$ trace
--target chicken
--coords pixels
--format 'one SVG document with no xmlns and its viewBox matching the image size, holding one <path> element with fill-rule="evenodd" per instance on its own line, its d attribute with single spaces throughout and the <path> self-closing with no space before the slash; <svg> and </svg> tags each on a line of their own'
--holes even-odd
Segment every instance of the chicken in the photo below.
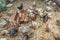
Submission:
<svg viewBox="0 0 60 40">
<path fill-rule="evenodd" d="M 23 3 L 20 3 L 22 4 L 18 7 L 16 7 L 20 10 L 24 9 L 23 8 Z"/>
<path fill-rule="evenodd" d="M 15 20 L 16 22 L 19 15 L 19 13 L 17 11 L 16 14 L 14 18 L 14 22 Z"/>
<path fill-rule="evenodd" d="M 47 23 L 45 22 L 47 22 L 49 18 L 47 14 L 43 16 L 43 22 Z"/>
</svg>

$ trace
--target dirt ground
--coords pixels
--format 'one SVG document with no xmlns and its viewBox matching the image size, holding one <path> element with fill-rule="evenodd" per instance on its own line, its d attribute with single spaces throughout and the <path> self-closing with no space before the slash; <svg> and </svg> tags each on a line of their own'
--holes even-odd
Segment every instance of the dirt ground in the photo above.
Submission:
<svg viewBox="0 0 60 40">
<path fill-rule="evenodd" d="M 52 11 L 53 16 L 52 20 L 49 20 L 49 24 L 51 22 L 54 27 L 49 31 L 51 32 L 47 32 L 46 33 L 45 28 L 42 22 L 38 16 L 37 19 L 35 21 L 38 23 L 40 23 L 36 26 L 41 25 L 43 26 L 39 28 L 38 27 L 35 31 L 34 29 L 34 37 L 29 39 L 31 40 L 55 40 L 54 35 L 53 37 L 53 33 L 59 33 L 60 33 L 59 28 L 60 28 L 60 26 L 57 26 L 56 24 L 56 20 L 59 19 L 60 19 L 60 12 L 58 11 L 53 11 L 55 9 L 52 9 Z M 13 10 L 13 15 L 12 16 L 8 16 L 9 18 L 13 20 L 14 17 L 17 10 L 17 7 L 22 3 L 24 3 L 25 7 L 28 9 L 29 6 L 32 5 L 33 1 L 32 0 L 30 1 L 31 0 L 27 1 L 17 0 L 14 2 L 13 1 L 13 6 L 11 8 L 7 8 L 9 9 L 5 12 L 2 12 L 2 16 L 3 15 L 0 19 L 1 21 L 3 17 L 7 16 L 7 14 L 6 13 L 11 10 Z M 43 3 L 40 1 L 37 2 L 37 7 L 44 8 L 45 8 L 45 5 L 43 1 Z M 14 37 L 9 40 L 17 40 L 17 37 Z M 1 36 L 1 38 L 2 38 L 2 37 Z M 44 39 L 43 38 L 44 36 Z M 47 38 L 49 39 L 46 39 Z M 59 31 L 59 32 L 58 32 L 58 31 Z"/>
</svg>

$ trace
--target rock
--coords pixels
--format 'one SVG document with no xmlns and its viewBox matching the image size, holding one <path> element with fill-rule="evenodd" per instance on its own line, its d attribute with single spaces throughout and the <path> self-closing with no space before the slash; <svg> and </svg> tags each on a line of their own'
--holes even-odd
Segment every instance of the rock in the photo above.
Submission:
<svg viewBox="0 0 60 40">
<path fill-rule="evenodd" d="M 46 4 L 50 5 L 52 2 L 53 1 L 50 1 Z"/>
<path fill-rule="evenodd" d="M 34 31 L 32 30 L 33 31 L 30 30 L 27 35 L 31 38 L 34 36 Z"/>
<path fill-rule="evenodd" d="M 59 27 L 60 25 L 60 20 L 57 20 L 56 23 Z"/>
<path fill-rule="evenodd" d="M 33 20 L 37 19 L 36 18 L 35 14 L 33 12 L 35 11 L 33 9 L 29 9 L 28 11 L 29 13 L 29 17 Z"/>
<path fill-rule="evenodd" d="M 39 24 L 37 22 L 33 21 L 32 20 L 32 24 L 33 26 L 37 26 Z"/>
<path fill-rule="evenodd" d="M 33 20 L 31 24 L 32 26 L 32 27 L 34 30 L 38 28 L 38 23 L 34 21 Z"/>
<path fill-rule="evenodd" d="M 44 33 L 43 36 L 43 40 L 54 40 L 54 37 L 49 33 Z"/>
<path fill-rule="evenodd" d="M 22 26 L 21 28 L 21 32 L 23 32 L 24 33 L 29 31 L 29 27 L 26 26 Z"/>
<path fill-rule="evenodd" d="M 53 1 L 52 6 L 56 6 L 56 3 L 54 2 Z"/>
<path fill-rule="evenodd" d="M 48 28 L 51 29 L 53 28 L 53 25 L 50 23 L 49 22 Z"/>
<path fill-rule="evenodd" d="M 13 6 L 13 4 L 9 4 L 5 6 L 9 7 L 8 8 Z"/>
<path fill-rule="evenodd" d="M 1 27 L 0 30 L 0 34 L 2 30 L 2 29 Z"/>
<path fill-rule="evenodd" d="M 36 7 L 36 2 L 34 0 L 33 5 L 33 7 Z"/>
<path fill-rule="evenodd" d="M 47 11 L 51 11 L 53 9 L 51 7 L 47 6 L 46 5 L 46 9 Z"/>
<path fill-rule="evenodd" d="M 41 8 L 39 8 L 37 9 L 40 17 L 43 17 L 43 12 L 45 11 Z"/>
<path fill-rule="evenodd" d="M 0 19 L 2 16 L 2 12 L 0 15 Z"/>
<path fill-rule="evenodd" d="M 7 22 L 3 20 L 0 22 L 0 27 L 4 27 L 4 24 L 5 26 Z"/>
<path fill-rule="evenodd" d="M 29 16 L 32 18 L 30 19 L 35 20 L 36 19 L 35 14 L 33 14 Z"/>
<path fill-rule="evenodd" d="M 7 22 L 13 21 L 11 19 L 7 18 L 2 18 Z"/>
<path fill-rule="evenodd" d="M 8 38 L 0 38 L 0 40 L 8 40 Z"/>
<path fill-rule="evenodd" d="M 28 35 L 25 35 L 23 38 L 23 40 L 28 40 Z"/>
<path fill-rule="evenodd" d="M 48 32 L 52 31 L 53 27 L 54 29 L 53 23 L 49 22 L 46 28 L 47 33 Z"/>
<path fill-rule="evenodd" d="M 28 40 L 28 35 L 25 35 L 21 36 L 21 34 L 18 38 L 18 40 Z"/>
<path fill-rule="evenodd" d="M 8 17 L 9 16 L 13 15 L 14 10 L 11 10 L 7 12 Z"/>
<path fill-rule="evenodd" d="M 57 29 L 53 31 L 53 35 L 56 40 L 59 39 L 60 39 L 60 33 L 58 29 L 56 28 Z"/>
<path fill-rule="evenodd" d="M 9 30 L 2 30 L 0 34 L 3 35 L 7 35 L 8 31 Z"/>
<path fill-rule="evenodd" d="M 59 8 L 60 6 L 60 0 L 51 0 L 56 3 Z"/>
<path fill-rule="evenodd" d="M 48 12 L 48 17 L 51 18 L 52 18 L 52 13 L 50 12 Z"/>
<path fill-rule="evenodd" d="M 19 36 L 17 40 L 23 40 L 23 37 Z"/>
<path fill-rule="evenodd" d="M 8 1 L 13 2 L 15 0 L 10 0 Z"/>
<path fill-rule="evenodd" d="M 47 0 L 45 1 L 47 6 L 50 6 L 52 2 L 51 0 Z"/>
</svg>

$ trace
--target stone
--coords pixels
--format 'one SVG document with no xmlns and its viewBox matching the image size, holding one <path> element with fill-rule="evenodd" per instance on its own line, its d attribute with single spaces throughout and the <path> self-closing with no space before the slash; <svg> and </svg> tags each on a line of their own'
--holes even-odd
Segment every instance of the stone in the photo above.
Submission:
<svg viewBox="0 0 60 40">
<path fill-rule="evenodd" d="M 0 40 L 9 40 L 6 38 L 0 38 Z"/>
<path fill-rule="evenodd" d="M 8 1 L 13 2 L 15 0 L 10 0 Z"/>
<path fill-rule="evenodd" d="M 56 3 L 59 8 L 60 6 L 60 0 L 51 0 Z"/>
<path fill-rule="evenodd" d="M 51 11 L 53 9 L 51 7 L 47 6 L 46 5 L 46 9 L 47 11 Z"/>
<path fill-rule="evenodd" d="M 13 4 L 9 4 L 5 6 L 9 7 L 8 8 L 13 6 Z"/>
<path fill-rule="evenodd" d="M 7 22 L 3 20 L 0 22 L 0 27 L 4 27 L 4 24 L 5 26 Z"/>
<path fill-rule="evenodd" d="M 13 15 L 14 10 L 11 10 L 7 12 L 8 17 L 9 16 Z"/>
<path fill-rule="evenodd" d="M 26 26 L 22 26 L 21 28 L 21 32 L 23 32 L 24 33 L 29 31 L 29 27 Z"/>
<path fill-rule="evenodd" d="M 51 18 L 52 18 L 52 13 L 50 12 L 48 12 L 48 17 Z"/>
<path fill-rule="evenodd" d="M 60 25 L 60 20 L 57 20 L 56 23 L 59 27 Z"/>
</svg>

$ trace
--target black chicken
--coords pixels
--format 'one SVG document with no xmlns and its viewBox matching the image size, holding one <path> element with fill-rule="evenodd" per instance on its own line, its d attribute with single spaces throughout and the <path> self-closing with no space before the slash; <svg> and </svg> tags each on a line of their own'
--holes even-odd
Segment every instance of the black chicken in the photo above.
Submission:
<svg viewBox="0 0 60 40">
<path fill-rule="evenodd" d="M 49 18 L 48 15 L 44 15 L 43 18 L 43 22 L 47 22 Z"/>
<path fill-rule="evenodd" d="M 16 34 L 18 31 L 18 29 L 12 29 L 11 32 L 10 30 L 8 34 L 11 36 L 15 36 L 13 35 Z"/>
<path fill-rule="evenodd" d="M 23 3 L 20 3 L 22 4 L 18 7 L 16 7 L 20 10 L 24 9 L 23 8 Z"/>
</svg>

